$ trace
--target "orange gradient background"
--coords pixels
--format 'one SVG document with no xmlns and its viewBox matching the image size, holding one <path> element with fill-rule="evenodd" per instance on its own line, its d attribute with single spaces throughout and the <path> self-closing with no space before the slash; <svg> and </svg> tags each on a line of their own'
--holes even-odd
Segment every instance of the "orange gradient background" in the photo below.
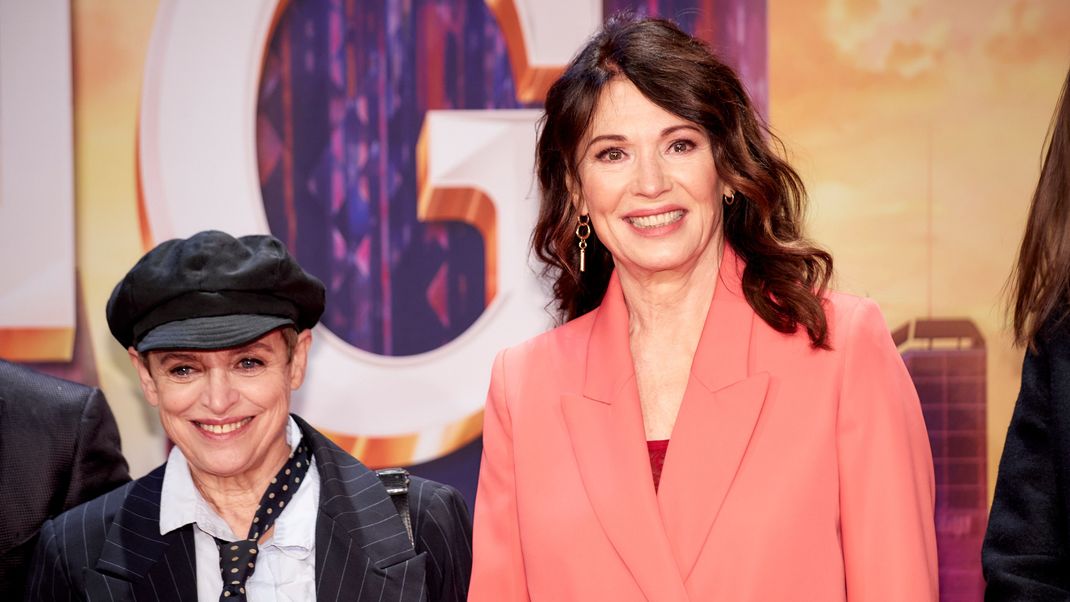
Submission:
<svg viewBox="0 0 1070 602">
<path fill-rule="evenodd" d="M 810 234 L 834 253 L 838 288 L 877 299 L 892 329 L 911 319 L 930 316 L 973 319 L 986 339 L 988 364 L 988 459 L 990 496 L 1020 377 L 1022 350 L 1013 348 L 1006 321 L 1003 288 L 1013 262 L 1040 167 L 1045 136 L 1070 59 L 1070 3 L 1058 1 L 772 0 L 769 4 L 771 120 L 808 187 L 812 202 Z"/>
</svg>

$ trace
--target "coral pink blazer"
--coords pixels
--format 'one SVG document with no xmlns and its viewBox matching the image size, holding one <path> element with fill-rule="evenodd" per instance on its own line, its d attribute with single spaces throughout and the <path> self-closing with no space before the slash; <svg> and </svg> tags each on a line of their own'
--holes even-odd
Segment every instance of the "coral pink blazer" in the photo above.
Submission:
<svg viewBox="0 0 1070 602">
<path fill-rule="evenodd" d="M 469 599 L 477 602 L 540 601 L 838 601 L 936 601 L 938 596 L 932 459 L 918 397 L 874 302 L 834 292 L 827 301 L 832 351 L 811 349 L 806 333 L 779 334 L 756 316 L 740 292 L 741 263 L 727 245 L 720 275 L 667 454 L 659 491 L 654 490 L 628 339 L 627 309 L 615 275 L 599 309 L 500 354 L 495 362 L 484 424 L 484 448 L 475 511 L 473 572 Z"/>
</svg>

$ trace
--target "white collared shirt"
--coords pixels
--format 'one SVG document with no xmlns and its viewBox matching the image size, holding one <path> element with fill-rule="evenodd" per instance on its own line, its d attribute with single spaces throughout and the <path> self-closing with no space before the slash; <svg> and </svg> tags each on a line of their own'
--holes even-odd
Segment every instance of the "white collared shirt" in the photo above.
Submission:
<svg viewBox="0 0 1070 602">
<path fill-rule="evenodd" d="M 318 507 L 320 480 L 316 464 L 312 461 L 308 472 L 290 502 L 276 520 L 271 537 L 260 544 L 255 570 L 246 585 L 249 602 L 302 602 L 315 599 L 315 529 Z M 203 602 L 218 602 L 223 588 L 216 537 L 231 542 L 239 539 L 226 522 L 216 514 L 193 483 L 186 459 L 177 446 L 171 449 L 162 485 L 160 509 L 160 535 L 193 523 L 194 529 L 198 601 Z M 301 440 L 300 429 L 291 416 L 287 425 L 286 440 L 293 451 Z"/>
</svg>

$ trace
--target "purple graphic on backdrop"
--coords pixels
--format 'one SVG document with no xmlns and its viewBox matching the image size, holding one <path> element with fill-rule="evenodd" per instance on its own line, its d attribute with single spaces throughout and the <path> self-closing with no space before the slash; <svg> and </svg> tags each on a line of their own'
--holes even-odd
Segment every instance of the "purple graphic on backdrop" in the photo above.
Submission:
<svg viewBox="0 0 1070 602">
<path fill-rule="evenodd" d="M 357 348 L 383 355 L 408 355 L 434 350 L 464 332 L 484 310 L 483 241 L 476 229 L 461 223 L 421 223 L 416 216 L 416 145 L 425 112 L 430 109 L 517 109 L 504 41 L 484 2 L 364 2 L 324 0 L 290 2 L 280 20 L 268 50 L 260 91 L 258 141 L 263 198 L 271 230 L 288 244 L 303 264 L 326 283 L 329 301 L 323 322 L 334 333 Z"/>
<path fill-rule="evenodd" d="M 609 15 L 624 11 L 631 11 L 641 15 L 661 16 L 673 20 L 685 30 L 706 41 L 717 56 L 735 69 L 741 78 L 753 101 L 763 115 L 768 116 L 768 68 L 767 9 L 765 0 L 642 1 L 630 0 L 603 0 L 604 15 Z"/>
<path fill-rule="evenodd" d="M 329 300 L 323 322 L 333 333 L 359 349 L 387 356 L 411 355 L 436 349 L 463 333 L 480 315 L 485 306 L 484 243 L 476 229 L 460 222 L 420 222 L 416 215 L 416 145 L 425 112 L 436 109 L 513 109 L 525 106 L 516 100 L 505 40 L 493 15 L 483 0 L 356 2 L 352 0 L 294 0 L 286 7 L 272 36 L 261 81 L 258 117 L 258 150 L 264 205 L 271 231 L 285 241 L 304 266 L 326 283 Z M 624 9 L 674 18 L 686 29 L 706 38 L 728 61 L 738 67 L 760 106 L 767 105 L 765 1 L 729 0 L 624 2 L 616 0 L 604 3 L 605 15 Z"/>
<path fill-rule="evenodd" d="M 932 449 L 936 488 L 936 522 L 939 559 L 940 598 L 944 602 L 968 602 L 982 599 L 984 586 L 980 564 L 980 554 L 988 513 L 986 427 L 986 351 L 984 339 L 974 322 L 964 319 L 918 319 L 899 328 L 892 334 L 919 394 Z"/>
</svg>

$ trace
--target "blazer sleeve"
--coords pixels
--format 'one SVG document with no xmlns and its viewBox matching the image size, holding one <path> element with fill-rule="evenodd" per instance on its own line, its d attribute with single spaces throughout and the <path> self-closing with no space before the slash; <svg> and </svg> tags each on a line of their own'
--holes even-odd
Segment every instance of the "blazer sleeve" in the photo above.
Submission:
<svg viewBox="0 0 1070 602">
<path fill-rule="evenodd" d="M 74 592 L 68 576 L 67 567 L 63 560 L 64 556 L 60 549 L 60 541 L 54 521 L 50 519 L 43 524 L 35 550 L 25 588 L 25 601 L 30 602 L 62 601 L 81 599 Z"/>
<path fill-rule="evenodd" d="M 414 526 L 417 551 L 429 553 L 427 586 L 429 593 L 428 600 L 436 602 L 464 602 L 467 596 L 472 560 L 471 537 L 471 517 L 463 497 L 457 490 L 447 485 L 420 479 L 415 500 L 419 506 L 414 508 L 417 521 Z"/>
<path fill-rule="evenodd" d="M 850 602 L 938 600 L 938 570 L 934 515 L 935 489 L 931 451 L 917 393 L 875 302 L 862 298 L 848 319 L 846 337 L 839 339 L 844 348 L 843 378 L 838 412 L 837 437 L 840 486 L 841 532 L 845 570 L 847 597 Z"/>
<path fill-rule="evenodd" d="M 508 602 L 529 600 L 519 532 L 511 418 L 506 398 L 506 379 L 505 356 L 507 352 L 503 350 L 495 360 L 484 418 L 482 456 L 475 508 L 473 569 L 469 600 L 473 602 Z"/>
<path fill-rule="evenodd" d="M 116 421 L 104 396 L 100 389 L 94 388 L 89 390 L 80 418 L 76 435 L 76 444 L 72 464 L 70 485 L 64 500 L 63 511 L 100 496 L 129 481 L 128 465 L 122 454 L 120 437 Z"/>
<path fill-rule="evenodd" d="M 987 583 L 986 600 L 1070 600 L 1070 574 L 1067 570 L 1068 563 L 1066 503 L 1060 492 L 1058 460 L 1066 451 L 1059 449 L 1057 400 L 1052 396 L 1051 349 L 1040 342 L 1036 351 L 1027 352 L 1023 364 L 1021 387 L 1007 435 L 997 479 L 994 498 L 982 553 L 982 565 Z"/>
</svg>

